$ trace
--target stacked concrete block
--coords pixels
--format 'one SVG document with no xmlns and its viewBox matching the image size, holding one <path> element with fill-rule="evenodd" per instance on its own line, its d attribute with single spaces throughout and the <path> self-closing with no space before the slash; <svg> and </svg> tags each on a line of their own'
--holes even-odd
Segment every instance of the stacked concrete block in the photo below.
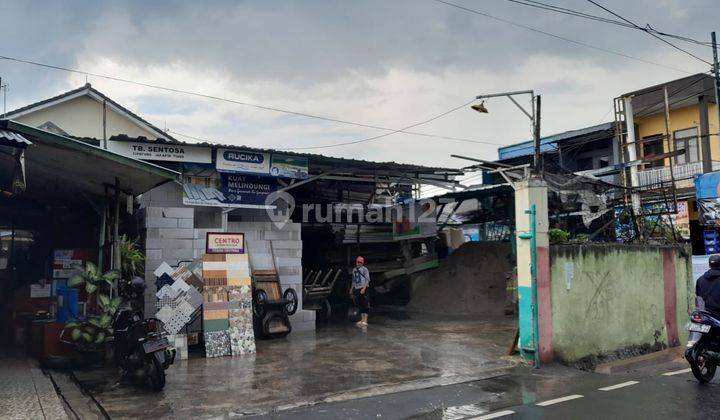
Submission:
<svg viewBox="0 0 720 420">
<path fill-rule="evenodd" d="M 176 183 L 170 182 L 155 188 L 143 194 L 138 198 L 141 208 L 154 206 L 157 207 L 180 207 L 183 205 L 182 200 L 182 186 Z"/>
<path fill-rule="evenodd" d="M 302 255 L 301 224 L 295 223 L 288 223 L 280 227 L 270 221 L 266 214 L 263 212 L 251 214 L 249 218 L 243 215 L 243 219 L 248 221 L 228 223 L 228 231 L 245 233 L 246 246 L 251 257 L 251 266 L 256 269 L 277 269 L 282 289 L 292 287 L 297 292 L 299 304 L 297 313 L 290 318 L 293 331 L 315 330 L 315 312 L 302 310 Z M 272 257 L 273 253 L 275 258 L 274 263 Z"/>
<path fill-rule="evenodd" d="M 162 262 L 166 262 L 172 266 L 177 266 L 180 261 L 194 259 L 193 245 L 194 231 L 193 227 L 194 209 L 189 207 L 163 207 L 155 206 L 155 202 L 147 200 L 141 214 L 145 231 L 146 272 L 145 311 L 146 316 L 153 316 L 155 312 L 155 277 L 153 272 Z M 153 198 L 155 193 L 155 189 L 149 192 Z M 164 197 L 167 197 L 167 192 L 163 192 Z"/>
</svg>

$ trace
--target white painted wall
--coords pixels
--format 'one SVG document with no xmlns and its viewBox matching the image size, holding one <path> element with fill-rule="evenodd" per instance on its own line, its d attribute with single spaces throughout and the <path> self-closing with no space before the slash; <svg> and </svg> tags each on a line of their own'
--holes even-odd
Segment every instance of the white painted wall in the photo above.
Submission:
<svg viewBox="0 0 720 420">
<path fill-rule="evenodd" d="M 52 122 L 72 136 L 103 139 L 103 115 L 102 104 L 89 96 L 82 96 L 14 118 L 18 122 L 34 127 L 38 127 L 48 121 Z M 124 134 L 130 137 L 138 137 L 143 136 L 149 139 L 156 139 L 161 136 L 154 132 L 144 129 L 125 116 L 114 111 L 108 105 L 106 114 L 107 132 L 107 137 Z"/>
</svg>

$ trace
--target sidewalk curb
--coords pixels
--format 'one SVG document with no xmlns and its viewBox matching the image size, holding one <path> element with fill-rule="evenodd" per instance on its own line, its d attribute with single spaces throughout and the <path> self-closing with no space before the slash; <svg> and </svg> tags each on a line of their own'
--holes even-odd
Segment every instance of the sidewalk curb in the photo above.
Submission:
<svg viewBox="0 0 720 420">
<path fill-rule="evenodd" d="M 597 366 L 593 372 L 605 374 L 613 374 L 661 363 L 669 362 L 683 357 L 684 347 L 679 346 L 635 357 L 607 362 Z"/>
</svg>

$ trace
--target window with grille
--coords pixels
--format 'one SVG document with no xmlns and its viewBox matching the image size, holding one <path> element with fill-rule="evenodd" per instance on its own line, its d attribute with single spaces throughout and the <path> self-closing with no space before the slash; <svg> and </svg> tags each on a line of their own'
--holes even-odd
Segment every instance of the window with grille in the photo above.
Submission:
<svg viewBox="0 0 720 420">
<path fill-rule="evenodd" d="M 685 163 L 696 162 L 700 160 L 700 157 L 698 143 L 698 128 L 695 127 L 674 131 L 675 151 L 684 151 L 684 153 L 677 155 L 675 159 L 676 164 L 681 164 Z"/>
</svg>

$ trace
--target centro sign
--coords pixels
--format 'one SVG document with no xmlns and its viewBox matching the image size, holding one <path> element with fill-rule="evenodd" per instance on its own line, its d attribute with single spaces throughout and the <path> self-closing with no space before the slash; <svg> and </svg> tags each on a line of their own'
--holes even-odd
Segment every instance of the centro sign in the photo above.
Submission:
<svg viewBox="0 0 720 420">
<path fill-rule="evenodd" d="M 270 154 L 266 153 L 250 151 L 226 149 L 218 149 L 216 156 L 217 158 L 216 167 L 218 171 L 264 174 L 270 174 Z"/>
<path fill-rule="evenodd" d="M 206 238 L 206 254 L 244 254 L 244 233 L 216 233 L 208 232 Z"/>
</svg>

